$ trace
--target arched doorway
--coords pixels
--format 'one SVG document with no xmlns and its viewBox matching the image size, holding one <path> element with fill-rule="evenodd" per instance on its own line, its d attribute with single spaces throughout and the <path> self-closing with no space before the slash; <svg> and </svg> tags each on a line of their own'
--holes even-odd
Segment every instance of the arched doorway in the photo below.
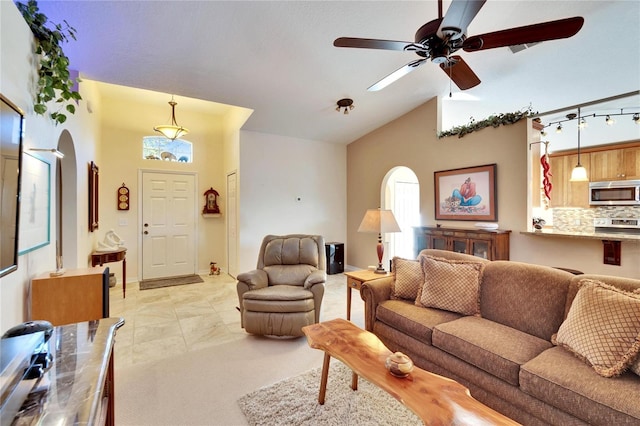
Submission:
<svg viewBox="0 0 640 426">
<path fill-rule="evenodd" d="M 55 236 L 56 252 L 62 255 L 65 268 L 78 268 L 78 219 L 77 196 L 78 192 L 77 179 L 78 170 L 74 145 L 72 136 L 67 130 L 63 130 L 58 141 L 58 150 L 64 153 L 64 158 L 56 160 L 56 232 Z"/>
<path fill-rule="evenodd" d="M 414 236 L 413 227 L 420 225 L 420 191 L 418 177 L 409 167 L 399 166 L 390 170 L 383 179 L 381 191 L 381 204 L 386 209 L 392 210 L 402 232 L 386 234 L 387 251 L 385 249 L 385 264 L 395 256 L 409 259 L 414 258 Z"/>
</svg>

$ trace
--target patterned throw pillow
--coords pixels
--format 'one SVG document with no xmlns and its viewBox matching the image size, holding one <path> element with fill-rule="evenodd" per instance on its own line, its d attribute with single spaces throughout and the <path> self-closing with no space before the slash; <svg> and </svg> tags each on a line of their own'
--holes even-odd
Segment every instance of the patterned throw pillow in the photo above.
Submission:
<svg viewBox="0 0 640 426">
<path fill-rule="evenodd" d="M 415 300 L 418 293 L 418 289 L 422 286 L 424 279 L 422 268 L 418 260 L 409 260 L 398 257 L 394 257 L 392 260 L 393 264 L 394 278 L 392 285 L 392 292 L 391 294 L 393 299 L 398 299 Z"/>
<path fill-rule="evenodd" d="M 640 352 L 636 357 L 636 358 L 635 362 L 631 365 L 630 370 L 639 376 L 640 376 Z M 640 288 L 639 288 L 635 290 L 634 289 L 634 293 L 640 295 Z"/>
<path fill-rule="evenodd" d="M 479 291 L 482 273 L 485 265 L 479 262 L 456 260 L 451 260 L 430 256 L 421 256 L 421 262 L 425 278 L 422 288 L 416 301 L 416 305 L 441 309 L 468 315 L 480 315 Z"/>
<path fill-rule="evenodd" d="M 559 328 L 555 343 L 566 348 L 591 365 L 598 374 L 604 377 L 614 377 L 623 373 L 634 361 L 640 351 L 640 295 L 624 291 L 599 281 L 584 279 L 580 281 L 580 287 L 572 304 L 566 319 Z"/>
</svg>

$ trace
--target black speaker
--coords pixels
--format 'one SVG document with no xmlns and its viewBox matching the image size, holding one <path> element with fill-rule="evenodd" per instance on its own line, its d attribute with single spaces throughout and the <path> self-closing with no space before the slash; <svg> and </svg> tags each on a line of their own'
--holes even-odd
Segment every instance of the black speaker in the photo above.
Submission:
<svg viewBox="0 0 640 426">
<path fill-rule="evenodd" d="M 329 242 L 325 244 L 326 258 L 326 271 L 328 275 L 335 274 L 344 272 L 344 243 L 334 242 Z"/>
</svg>

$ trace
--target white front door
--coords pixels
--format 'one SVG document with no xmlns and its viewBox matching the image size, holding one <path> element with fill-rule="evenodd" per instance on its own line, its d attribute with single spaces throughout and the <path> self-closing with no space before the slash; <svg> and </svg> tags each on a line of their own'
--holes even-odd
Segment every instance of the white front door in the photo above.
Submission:
<svg viewBox="0 0 640 426">
<path fill-rule="evenodd" d="M 143 172 L 142 177 L 142 279 L 178 276 L 195 274 L 196 270 L 195 212 L 195 176 L 186 174 Z"/>
</svg>

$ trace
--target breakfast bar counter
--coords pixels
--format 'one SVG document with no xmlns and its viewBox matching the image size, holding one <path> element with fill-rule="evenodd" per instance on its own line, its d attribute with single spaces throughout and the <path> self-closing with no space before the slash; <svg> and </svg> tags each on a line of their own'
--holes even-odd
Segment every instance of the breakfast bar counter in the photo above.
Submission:
<svg viewBox="0 0 640 426">
<path fill-rule="evenodd" d="M 631 242 L 640 243 L 640 234 L 624 234 L 618 233 L 596 232 L 575 232 L 559 231 L 551 229 L 544 229 L 537 231 L 520 231 L 521 234 L 539 237 L 547 237 L 570 238 L 601 240 L 612 241 Z"/>
</svg>

